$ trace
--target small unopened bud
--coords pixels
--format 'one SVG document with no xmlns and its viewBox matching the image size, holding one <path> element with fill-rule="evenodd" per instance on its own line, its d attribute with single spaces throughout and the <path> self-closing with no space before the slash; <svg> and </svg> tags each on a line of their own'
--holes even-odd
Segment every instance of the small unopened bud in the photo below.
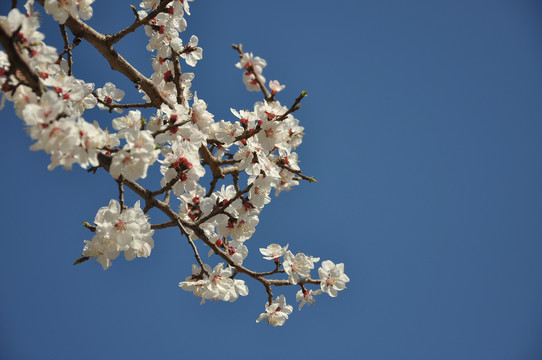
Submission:
<svg viewBox="0 0 542 360">
<path fill-rule="evenodd" d="M 96 226 L 94 226 L 87 222 L 83 222 L 82 225 L 86 228 L 90 230 L 91 232 L 95 232 L 96 230 Z"/>
<path fill-rule="evenodd" d="M 76 260 L 73 264 L 73 265 L 77 265 L 86 261 L 90 258 L 85 256 L 77 259 Z"/>
</svg>

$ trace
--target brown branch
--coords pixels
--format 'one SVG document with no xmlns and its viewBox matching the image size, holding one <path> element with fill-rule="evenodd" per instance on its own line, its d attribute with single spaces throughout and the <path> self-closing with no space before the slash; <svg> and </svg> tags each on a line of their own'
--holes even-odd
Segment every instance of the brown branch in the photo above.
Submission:
<svg viewBox="0 0 542 360">
<path fill-rule="evenodd" d="M 149 204 L 151 203 L 145 202 L 145 206 L 143 210 L 143 211 L 146 215 L 153 207 L 153 205 Z"/>
<path fill-rule="evenodd" d="M 224 175 L 221 167 L 220 166 L 220 161 L 219 161 L 211 154 L 210 150 L 206 146 L 202 144 L 199 149 L 199 152 L 205 164 L 209 165 L 210 168 L 213 175 L 213 177 L 220 178 L 224 178 Z"/>
<path fill-rule="evenodd" d="M 182 126 L 191 121 L 192 120 L 187 120 L 178 124 L 174 123 L 169 125 L 165 128 L 158 130 L 153 133 L 152 134 L 153 137 L 156 137 L 158 135 Z"/>
<path fill-rule="evenodd" d="M 319 284 L 322 282 L 318 279 L 313 279 L 309 277 L 310 278 L 301 279 L 295 284 L 290 283 L 287 279 L 283 280 L 279 279 L 268 279 L 270 285 L 277 286 L 299 285 L 304 284 Z"/>
<path fill-rule="evenodd" d="M 301 170 L 297 170 L 293 169 L 285 164 L 281 161 L 280 160 L 275 162 L 275 164 L 281 168 L 286 170 L 297 175 L 302 179 L 311 182 L 318 182 L 313 177 L 305 176 L 307 175 L 302 174 Z"/>
<path fill-rule="evenodd" d="M 273 294 L 269 281 L 266 280 L 263 284 L 265 288 L 268 295 L 268 304 L 271 305 L 273 300 Z"/>
<path fill-rule="evenodd" d="M 155 230 L 159 229 L 170 228 L 168 227 L 173 227 L 177 226 L 177 223 L 174 221 L 171 221 L 167 222 L 159 224 L 155 224 L 151 225 L 151 229 Z"/>
<path fill-rule="evenodd" d="M 67 32 L 66 28 L 64 24 L 59 24 L 60 30 L 64 43 L 64 51 L 67 55 L 68 69 L 68 76 L 72 76 L 72 68 L 73 64 L 72 55 L 70 49 L 69 41 Z"/>
<path fill-rule="evenodd" d="M 233 49 L 238 51 L 239 57 L 241 60 L 243 56 L 243 46 L 240 42 L 240 44 L 232 44 L 232 47 Z"/>
<path fill-rule="evenodd" d="M 205 273 L 208 277 L 209 273 L 205 270 L 204 265 L 199 254 L 196 246 L 194 242 L 190 239 L 190 235 L 188 233 L 184 232 L 186 238 L 193 250 L 195 258 L 199 265 L 201 270 L 201 273 Z M 182 232 L 186 230 L 179 224 L 180 228 Z"/>
<path fill-rule="evenodd" d="M 69 15 L 65 24 L 71 31 L 74 36 L 85 39 L 99 51 L 109 63 L 112 69 L 118 71 L 127 77 L 132 82 L 141 88 L 150 99 L 151 103 L 158 109 L 162 104 L 166 104 L 172 108 L 172 104 L 162 95 L 154 83 L 142 74 L 117 52 L 110 43 L 107 43 L 107 36 L 98 32 L 84 22 Z M 45 0 L 37 0 L 43 6 Z M 168 2 L 172 0 L 163 0 Z"/>
<path fill-rule="evenodd" d="M 233 180 L 233 184 L 236 191 L 239 192 L 240 190 L 238 182 L 239 182 L 239 172 L 236 172 L 232 173 Z"/>
<path fill-rule="evenodd" d="M 272 96 L 268 89 L 266 87 L 262 80 L 259 76 L 254 70 L 252 66 L 247 67 L 247 71 L 250 71 L 254 77 L 264 95 L 266 102 L 272 102 Z"/>
<path fill-rule="evenodd" d="M 214 191 L 216 187 L 217 181 L 218 183 L 219 178 L 215 177 L 212 178 L 209 189 L 205 196 L 205 197 L 209 197 Z"/>
<path fill-rule="evenodd" d="M 63 50 L 60 54 L 59 52 L 59 60 L 61 59 L 63 55 L 67 53 L 67 52 L 72 50 L 81 43 L 81 38 L 77 37 L 74 37 L 73 44 Z"/>
<path fill-rule="evenodd" d="M 184 90 L 182 84 L 182 80 L 181 76 L 182 76 L 181 68 L 179 58 L 179 54 L 173 50 L 172 51 L 172 60 L 174 67 L 174 83 L 176 90 L 177 94 L 176 98 L 178 104 L 184 104 Z"/>
<path fill-rule="evenodd" d="M 100 104 L 101 104 L 108 108 L 110 113 L 111 113 L 113 109 L 120 108 L 120 109 L 137 108 L 147 108 L 154 107 L 154 104 L 150 103 L 144 103 L 122 104 L 112 104 L 107 102 L 102 99 L 101 100 L 95 91 L 93 91 L 92 94 Z"/>
<path fill-rule="evenodd" d="M 300 103 L 303 98 L 307 96 L 307 91 L 302 91 L 300 95 L 297 97 L 292 105 L 287 111 L 287 112 L 277 117 L 274 121 L 282 121 L 287 118 L 288 115 L 300 109 Z"/>
<path fill-rule="evenodd" d="M 0 24 L 0 43 L 8 57 L 10 64 L 10 71 L 14 71 L 14 69 L 18 69 L 24 77 L 23 83 L 28 86 L 40 97 L 45 90 L 45 89 L 39 78 L 38 74 L 31 68 L 25 56 L 23 56 L 16 42 L 15 34 L 9 34 L 7 30 L 2 26 Z"/>
<path fill-rule="evenodd" d="M 121 212 L 126 209 L 126 207 L 124 201 L 124 190 L 123 183 L 124 179 L 122 175 L 121 175 L 117 178 L 119 179 L 115 179 L 118 184 L 119 197 L 119 201 L 121 209 Z"/>
<path fill-rule="evenodd" d="M 106 36 L 106 41 L 108 45 L 113 45 L 119 41 L 128 34 L 134 31 L 141 26 L 147 24 L 157 15 L 165 10 L 166 6 L 173 0 L 162 0 L 157 8 L 150 12 L 148 15 L 141 19 L 139 19 L 137 12 L 133 6 L 132 7 L 134 13 L 137 17 L 135 22 L 129 26 L 115 34 Z"/>
<path fill-rule="evenodd" d="M 174 185 L 181 179 L 183 173 L 179 171 L 176 176 L 169 181 L 165 186 L 158 190 L 150 193 L 151 196 L 154 197 L 163 193 L 171 190 Z"/>
<path fill-rule="evenodd" d="M 275 270 L 267 272 L 260 272 L 255 274 L 258 276 L 267 276 L 279 273 L 285 273 L 285 270 L 281 269 L 283 270 L 279 269 L 280 264 Z"/>
<path fill-rule="evenodd" d="M 171 190 L 167 190 L 165 194 L 163 202 L 168 203 L 169 203 L 171 192 Z"/>
</svg>

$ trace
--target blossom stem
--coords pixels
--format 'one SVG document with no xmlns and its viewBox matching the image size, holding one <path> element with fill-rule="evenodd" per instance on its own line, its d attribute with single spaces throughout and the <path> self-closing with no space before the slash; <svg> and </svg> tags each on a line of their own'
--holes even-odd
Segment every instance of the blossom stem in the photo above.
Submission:
<svg viewBox="0 0 542 360">
<path fill-rule="evenodd" d="M 66 28 L 64 24 L 59 24 L 61 34 L 64 42 L 64 51 L 67 55 L 68 69 L 68 76 L 72 76 L 72 71 L 73 61 L 71 52 L 69 48 L 70 48 L 68 36 Z"/>
</svg>

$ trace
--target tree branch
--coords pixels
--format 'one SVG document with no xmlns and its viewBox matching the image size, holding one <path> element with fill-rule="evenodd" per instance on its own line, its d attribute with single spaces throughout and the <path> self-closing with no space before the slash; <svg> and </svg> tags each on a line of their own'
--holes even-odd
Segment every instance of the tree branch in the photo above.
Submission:
<svg viewBox="0 0 542 360">
<path fill-rule="evenodd" d="M 19 48 L 16 44 L 15 34 L 9 34 L 7 30 L 0 24 L 0 43 L 8 57 L 11 66 L 10 71 L 14 70 L 12 67 L 19 70 L 24 77 L 23 83 L 28 86 L 39 96 L 41 96 L 45 89 L 39 78 L 38 74 L 31 68 L 25 56 L 23 56 Z"/>
<path fill-rule="evenodd" d="M 106 35 L 106 40 L 107 44 L 112 45 L 119 41 L 128 34 L 135 31 L 138 28 L 143 25 L 145 25 L 157 15 L 165 10 L 166 6 L 173 0 L 162 0 L 158 6 L 146 16 L 141 19 L 137 18 L 135 22 L 126 28 L 113 35 Z M 133 6 L 132 7 L 135 15 L 138 17 L 137 12 Z"/>
<path fill-rule="evenodd" d="M 166 104 L 170 107 L 174 106 L 162 95 L 153 82 L 142 74 L 136 69 L 114 49 L 112 45 L 106 42 L 107 37 L 94 29 L 82 21 L 69 15 L 65 23 L 74 35 L 86 40 L 100 52 L 109 63 L 112 69 L 118 71 L 127 77 L 131 81 L 142 89 L 150 99 L 152 104 L 159 109 L 162 104 Z M 45 0 L 37 0 L 43 6 Z M 172 0 L 163 0 L 167 2 Z"/>
<path fill-rule="evenodd" d="M 67 55 L 68 71 L 68 76 L 72 76 L 72 69 L 73 63 L 72 56 L 70 48 L 68 36 L 65 25 L 61 24 L 59 25 L 61 34 L 64 42 L 64 51 Z"/>
</svg>

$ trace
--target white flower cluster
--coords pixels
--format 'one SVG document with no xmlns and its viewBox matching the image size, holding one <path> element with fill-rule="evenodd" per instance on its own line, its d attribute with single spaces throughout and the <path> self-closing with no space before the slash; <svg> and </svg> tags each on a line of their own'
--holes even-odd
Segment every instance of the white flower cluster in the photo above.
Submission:
<svg viewBox="0 0 542 360">
<path fill-rule="evenodd" d="M 225 267 L 220 263 L 213 268 L 198 259 L 200 266 L 194 265 L 190 276 L 178 286 L 203 299 L 233 301 L 249 293 L 244 281 L 235 278 L 234 268 L 241 266 L 248 254 L 246 243 L 254 233 L 263 207 L 271 201 L 270 194 L 274 188 L 276 195 L 299 184 L 299 179 L 312 180 L 301 175 L 296 149 L 302 142 L 303 128 L 292 114 L 299 108 L 298 102 L 307 93 L 303 93 L 291 108 L 283 106 L 273 97 L 285 87 L 275 80 L 269 83 L 270 93 L 265 88 L 265 78 L 262 73 L 267 64 L 265 60 L 250 53 L 242 53 L 236 67 L 243 69 L 243 81 L 249 91 L 265 90 L 266 100 L 255 104 L 251 110 L 231 110 L 233 121 L 215 120 L 206 103 L 190 90 L 194 74 L 181 71 L 180 59 L 193 68 L 202 57 L 202 49 L 195 34 L 184 44 L 180 36 L 187 26 L 184 16 L 189 14 L 189 0 L 171 1 L 145 0 L 140 3 L 139 20 L 146 19 L 149 13 L 160 6 L 164 9 L 143 24 L 149 42 L 146 48 L 154 54 L 152 60 L 153 73 L 148 80 L 155 92 L 143 92 L 144 108 L 152 103 L 155 110 L 143 116 L 141 110 L 132 110 L 115 118 L 103 128 L 96 122 L 90 123 L 84 120 L 83 113 L 92 108 L 122 113 L 124 92 L 109 82 L 94 91 L 95 85 L 70 76 L 70 65 L 60 57 L 55 48 L 45 45 L 43 34 L 38 31 L 39 15 L 33 8 L 34 0 L 28 0 L 25 6 L 27 15 L 13 8 L 7 16 L 0 17 L 0 25 L 10 34 L 16 34 L 15 42 L 24 61 L 38 77 L 33 85 L 10 61 L 8 54 L 0 50 L 0 86 L 5 98 L 13 102 L 18 116 L 22 118 L 34 143 L 31 150 L 42 150 L 51 155 L 50 170 L 60 164 L 69 170 L 75 162 L 82 167 L 104 167 L 120 184 L 145 178 L 153 165 L 158 161 L 162 177 L 158 194 L 167 193 L 163 203 L 171 208 L 171 203 L 176 200 L 179 205 L 175 220 L 183 224 L 182 231 L 188 233 L 190 242 L 199 238 L 211 247 L 209 255 L 217 254 L 231 264 Z M 122 251 L 127 260 L 149 256 L 153 245 L 151 226 L 137 201 L 133 208 L 123 209 L 117 200 L 111 200 L 108 207 L 101 208 L 95 218 L 96 234 L 91 241 L 85 241 L 83 256 L 97 259 L 106 270 Z M 287 284 L 302 285 L 297 297 L 301 306 L 314 303 L 313 296 L 325 292 L 335 297 L 349 279 L 344 273 L 344 265 L 324 261 L 319 271 L 321 290 L 305 290 L 304 284 L 316 282 L 310 278 L 310 272 L 319 259 L 299 253 L 295 255 L 284 247 L 274 244 L 260 251 L 288 276 Z M 93 0 L 44 0 L 44 8 L 59 23 L 67 25 L 91 17 Z M 293 309 L 285 303 L 285 296 L 280 296 L 269 304 L 258 320 L 265 318 L 271 325 L 282 325 Z M 209 187 L 201 186 L 200 181 L 207 173 L 204 166 L 208 166 L 213 179 Z M 228 175 L 232 175 L 234 184 L 216 184 Z"/>
<path fill-rule="evenodd" d="M 93 0 L 44 0 L 44 6 L 47 13 L 53 16 L 54 19 L 61 24 L 65 23 L 69 15 L 70 15 L 78 19 L 79 18 L 86 20 L 90 19 L 93 14 L 93 10 L 90 5 L 95 1 Z M 29 1 L 33 3 L 33 0 Z"/>
<path fill-rule="evenodd" d="M 154 232 L 151 228 L 146 216 L 141 209 L 138 200 L 133 207 L 122 210 L 120 204 L 115 200 L 111 200 L 107 207 L 102 207 L 98 212 L 94 221 L 96 225 L 96 235 L 89 241 L 85 240 L 86 245 L 83 250 L 83 256 L 96 259 L 102 266 L 104 270 L 111 266 L 111 261 L 118 257 L 121 252 L 124 252 L 125 257 L 128 261 L 132 260 L 136 257 L 148 257 L 154 245 L 152 237 Z"/>
<path fill-rule="evenodd" d="M 261 83 L 265 83 L 265 78 L 262 74 L 263 68 L 267 67 L 267 62 L 263 59 L 257 56 L 256 57 L 251 53 L 244 53 L 240 61 L 235 66 L 240 69 L 245 69 L 243 76 L 243 81 L 248 91 L 260 91 L 258 81 L 259 79 Z"/>
<path fill-rule="evenodd" d="M 218 263 L 213 270 L 206 263 L 202 269 L 196 265 L 192 265 L 192 275 L 186 278 L 185 281 L 179 283 L 179 286 L 184 290 L 193 292 L 195 296 L 201 297 L 202 305 L 206 299 L 227 301 L 234 302 L 239 296 L 244 296 L 248 295 L 248 288 L 243 280 L 235 279 L 231 278 L 232 274 L 232 267 L 223 268 L 223 263 Z"/>
<path fill-rule="evenodd" d="M 67 75 L 65 62 L 58 63 L 58 56 L 55 48 L 46 45 L 43 41 L 44 35 L 37 30 L 39 26 L 39 14 L 32 9 L 30 1 L 26 8 L 31 10 L 26 16 L 14 7 L 7 16 L 0 17 L 0 26 L 12 33 L 18 30 L 17 38 L 22 47 L 26 49 L 28 63 L 38 75 L 44 90 L 40 97 L 29 87 L 24 85 L 24 78 L 17 73 L 10 73 L 8 57 L 4 52 L 0 52 L 0 76 L 0 84 L 6 98 L 13 101 L 17 115 L 23 119 L 30 135 L 37 142 L 30 148 L 34 150 L 42 150 L 51 155 L 50 170 L 60 164 L 69 170 L 75 162 L 85 167 L 98 165 L 97 155 L 100 149 L 114 147 L 119 144 L 118 138 L 101 129 L 97 122 L 88 123 L 81 116 L 84 111 L 96 106 L 96 100 L 91 93 L 94 86 Z"/>
<path fill-rule="evenodd" d="M 321 259 L 299 253 L 294 256 L 292 252 L 287 250 L 289 245 L 282 247 L 278 244 L 271 244 L 266 248 L 260 248 L 260 251 L 266 260 L 273 260 L 277 265 L 277 269 L 281 264 L 284 271 L 288 276 L 288 281 L 292 284 L 297 284 L 302 283 L 302 278 L 311 280 L 310 275 L 310 271 L 314 268 L 314 264 Z M 322 261 L 322 265 L 318 270 L 320 287 L 317 291 L 307 290 L 303 287 L 296 295 L 296 300 L 300 302 L 299 310 L 306 304 L 313 305 L 315 302 L 314 296 L 324 293 L 328 293 L 332 297 L 337 297 L 338 291 L 346 289 L 346 283 L 350 281 L 349 277 L 344 272 L 344 263 L 336 264 L 329 260 Z M 285 312 L 279 309 L 285 309 L 284 297 L 266 306 L 266 313 L 262 313 L 257 322 L 268 316 L 268 323 L 279 326 L 283 324 L 284 320 L 288 318 L 287 314 L 291 313 L 291 309 Z M 280 257 L 284 257 L 284 262 L 280 262 Z"/>
</svg>

